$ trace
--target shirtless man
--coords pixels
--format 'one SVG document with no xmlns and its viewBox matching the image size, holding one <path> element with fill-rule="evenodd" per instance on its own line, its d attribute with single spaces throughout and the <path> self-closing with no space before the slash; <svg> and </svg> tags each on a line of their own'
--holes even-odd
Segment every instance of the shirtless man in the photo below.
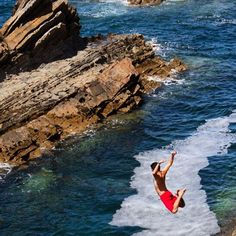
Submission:
<svg viewBox="0 0 236 236">
<path fill-rule="evenodd" d="M 155 189 L 161 200 L 169 211 L 170 211 L 174 214 L 177 213 L 179 207 L 184 207 L 185 205 L 183 198 L 182 198 L 186 190 L 186 189 L 177 190 L 176 196 L 173 195 L 167 188 L 165 182 L 165 178 L 168 171 L 172 165 L 174 160 L 174 158 L 177 153 L 175 150 L 174 152 L 172 152 L 169 160 L 166 166 L 161 170 L 160 165 L 164 162 L 166 162 L 164 160 L 158 161 L 160 162 L 155 162 L 151 164 L 152 172 L 154 179 L 154 183 Z"/>
</svg>

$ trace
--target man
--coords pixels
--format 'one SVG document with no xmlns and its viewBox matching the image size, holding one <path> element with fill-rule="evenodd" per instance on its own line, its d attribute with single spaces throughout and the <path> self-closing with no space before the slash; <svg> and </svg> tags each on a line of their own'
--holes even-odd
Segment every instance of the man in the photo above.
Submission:
<svg viewBox="0 0 236 236">
<path fill-rule="evenodd" d="M 169 211 L 170 211 L 174 214 L 177 213 L 179 207 L 184 207 L 185 205 L 183 198 L 182 198 L 186 190 L 186 189 L 177 190 L 176 196 L 173 195 L 167 188 L 165 182 L 165 178 L 168 171 L 172 165 L 174 160 L 175 156 L 178 153 L 175 151 L 171 153 L 171 155 L 169 161 L 165 167 L 161 170 L 160 165 L 164 162 L 166 162 L 164 160 L 158 161 L 160 162 L 155 162 L 151 164 L 152 172 L 154 179 L 154 183 L 155 189 L 161 200 Z"/>
</svg>

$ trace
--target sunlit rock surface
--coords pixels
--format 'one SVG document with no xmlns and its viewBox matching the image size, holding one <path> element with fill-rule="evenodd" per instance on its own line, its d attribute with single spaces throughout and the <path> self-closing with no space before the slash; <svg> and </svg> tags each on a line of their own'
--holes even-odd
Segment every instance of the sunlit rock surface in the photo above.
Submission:
<svg viewBox="0 0 236 236">
<path fill-rule="evenodd" d="M 151 92 L 161 86 L 161 81 L 169 77 L 174 73 L 186 70 L 185 66 L 178 58 L 167 62 L 156 56 L 151 45 L 145 42 L 143 36 L 138 34 L 130 35 L 118 35 L 98 36 L 90 38 L 79 38 L 79 19 L 75 10 L 68 5 L 67 1 L 62 0 L 52 1 L 23 0 L 17 2 L 13 15 L 3 26 L 1 30 L 1 47 L 0 56 L 2 63 L 0 70 L 0 98 L 0 161 L 18 164 L 26 162 L 42 155 L 44 150 L 52 148 L 56 143 L 72 134 L 83 132 L 90 125 L 99 122 L 116 113 L 126 113 L 138 106 L 143 99 L 143 94 Z M 150 77 L 155 77 L 159 80 L 150 80 Z"/>
</svg>

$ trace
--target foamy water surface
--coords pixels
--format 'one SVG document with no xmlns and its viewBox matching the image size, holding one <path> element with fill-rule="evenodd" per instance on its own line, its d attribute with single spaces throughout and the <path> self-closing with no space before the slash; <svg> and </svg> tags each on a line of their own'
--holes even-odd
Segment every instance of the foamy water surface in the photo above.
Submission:
<svg viewBox="0 0 236 236">
<path fill-rule="evenodd" d="M 168 235 L 187 235 L 202 236 L 211 235 L 219 232 L 219 228 L 215 214 L 208 208 L 206 192 L 202 190 L 198 172 L 209 164 L 207 158 L 212 156 L 225 154 L 231 143 L 236 143 L 236 135 L 230 132 L 229 125 L 236 122 L 236 112 L 228 117 L 220 118 L 209 120 L 203 125 L 198 128 L 191 136 L 184 140 L 177 140 L 172 142 L 172 144 L 162 149 L 158 149 L 145 152 L 135 156 L 136 160 L 140 162 L 140 166 L 135 169 L 131 180 L 131 187 L 137 189 L 137 194 L 127 198 L 122 202 L 121 207 L 113 217 L 111 224 L 118 226 L 139 226 L 146 229 L 136 235 L 157 235 L 164 236 L 168 231 Z M 168 174 L 167 183 L 169 188 L 175 192 L 181 188 L 188 188 L 184 197 L 186 204 L 185 209 L 180 209 L 178 215 L 173 215 L 166 210 L 154 191 L 152 176 L 150 169 L 150 163 L 166 158 L 170 155 L 171 148 L 177 150 L 178 155 L 175 159 L 175 162 Z"/>
<path fill-rule="evenodd" d="M 10 165 L 6 163 L 0 163 L 0 180 L 3 180 L 11 171 L 13 167 Z"/>
</svg>

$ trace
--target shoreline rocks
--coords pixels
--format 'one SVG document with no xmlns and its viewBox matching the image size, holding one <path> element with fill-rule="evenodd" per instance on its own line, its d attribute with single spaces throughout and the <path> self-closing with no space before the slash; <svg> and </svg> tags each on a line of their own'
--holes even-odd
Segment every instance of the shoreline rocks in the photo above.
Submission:
<svg viewBox="0 0 236 236">
<path fill-rule="evenodd" d="M 110 116 L 117 113 L 126 113 L 139 106 L 143 99 L 143 94 L 151 92 L 162 85 L 160 81 L 169 77 L 174 73 L 186 70 L 186 66 L 179 59 L 174 59 L 167 63 L 155 54 L 151 44 L 145 42 L 144 37 L 138 34 L 130 35 L 118 35 L 98 36 L 90 38 L 79 38 L 79 27 L 78 16 L 65 0 L 43 0 L 44 7 L 50 5 L 51 9 L 58 9 L 49 12 L 37 8 L 39 0 L 20 0 L 16 5 L 15 14 L 6 22 L 1 30 L 2 39 L 1 49 L 0 55 L 6 55 L 3 50 L 9 50 L 8 59 L 0 66 L 0 95 L 0 161 L 20 165 L 42 155 L 44 151 L 52 148 L 59 142 L 72 134 L 84 132 L 88 126 L 101 122 Z M 54 41 L 55 31 L 61 34 L 65 31 L 69 33 L 71 28 L 76 27 L 75 34 L 62 35 L 59 40 Z M 26 15 L 32 11 L 37 15 Z M 45 29 L 43 34 L 39 33 L 41 29 Z M 23 22 L 20 26 L 18 22 Z"/>
<path fill-rule="evenodd" d="M 141 102 L 143 93 L 152 91 L 160 86 L 160 82 L 149 81 L 147 76 L 157 76 L 163 80 L 175 71 L 184 71 L 186 68 L 180 61 L 176 59 L 169 63 L 165 62 L 159 58 L 155 57 L 151 45 L 147 44 L 142 35 L 113 35 L 108 37 L 106 41 L 91 43 L 85 50 L 81 51 L 74 57 L 49 63 L 29 72 L 23 72 L 16 75 L 10 74 L 5 81 L 0 84 L 0 160 L 3 162 L 8 162 L 20 164 L 42 155 L 43 150 L 52 148 L 58 141 L 67 137 L 71 134 L 78 133 L 84 131 L 88 125 L 97 123 L 118 112 L 124 113 L 128 112 L 138 106 Z"/>
</svg>

